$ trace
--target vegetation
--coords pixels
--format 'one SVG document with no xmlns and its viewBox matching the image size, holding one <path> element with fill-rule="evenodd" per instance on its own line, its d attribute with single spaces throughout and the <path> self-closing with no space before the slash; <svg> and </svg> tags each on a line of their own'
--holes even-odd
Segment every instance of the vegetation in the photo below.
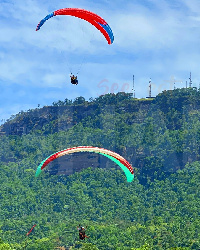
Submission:
<svg viewBox="0 0 200 250">
<path fill-rule="evenodd" d="M 149 249 L 157 250 L 166 249 L 200 249 L 200 197 L 199 193 L 200 165 L 199 161 L 200 147 L 200 120 L 199 99 L 200 91 L 189 88 L 170 91 L 165 91 L 152 100 L 139 100 L 132 98 L 131 94 L 122 93 L 105 95 L 89 102 L 82 97 L 76 98 L 74 102 L 67 100 L 59 101 L 52 106 L 20 113 L 9 120 L 1 127 L 0 146 L 0 170 L 1 174 L 0 191 L 0 249 L 55 249 L 59 246 L 64 246 L 68 249 Z M 123 172 L 115 166 L 113 162 L 100 156 L 97 160 L 92 158 L 92 154 L 86 154 L 81 163 L 74 158 L 66 158 L 51 165 L 48 172 L 43 173 L 39 178 L 35 178 L 35 171 L 39 163 L 50 154 L 65 148 L 79 145 L 100 146 L 114 151 L 120 154 L 134 166 L 136 179 L 131 183 L 127 183 Z M 53 169 L 63 167 L 67 170 L 71 161 L 74 165 L 74 175 L 54 175 Z M 90 238 L 80 242 L 77 229 L 78 224 L 87 225 L 87 234 Z M 25 235 L 35 223 L 36 226 L 29 236 Z M 78 164 L 80 173 L 76 171 Z M 93 166 L 94 161 L 97 165 Z"/>
</svg>

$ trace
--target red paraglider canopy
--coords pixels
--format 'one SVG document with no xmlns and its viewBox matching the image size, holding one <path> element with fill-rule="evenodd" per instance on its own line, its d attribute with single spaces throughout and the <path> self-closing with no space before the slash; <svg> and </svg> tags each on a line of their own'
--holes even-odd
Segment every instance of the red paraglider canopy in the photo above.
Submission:
<svg viewBox="0 0 200 250">
<path fill-rule="evenodd" d="M 114 37 L 112 31 L 110 27 L 105 20 L 96 14 L 90 11 L 84 9 L 76 8 L 63 8 L 65 9 L 60 9 L 53 12 L 49 14 L 43 19 L 41 20 L 37 26 L 36 31 L 38 31 L 45 22 L 50 18 L 54 16 L 61 15 L 69 15 L 77 17 L 83 19 L 87 21 L 97 28 L 104 36 L 109 44 L 112 44 L 114 40 Z"/>
</svg>

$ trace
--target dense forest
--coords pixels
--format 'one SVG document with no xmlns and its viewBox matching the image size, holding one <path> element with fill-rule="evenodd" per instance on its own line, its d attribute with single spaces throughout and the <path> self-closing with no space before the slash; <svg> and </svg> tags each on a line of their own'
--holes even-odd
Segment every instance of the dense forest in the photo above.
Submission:
<svg viewBox="0 0 200 250">
<path fill-rule="evenodd" d="M 200 249 L 200 194 L 199 190 L 200 166 L 199 160 L 200 154 L 200 91 L 195 88 L 188 88 L 162 92 L 153 99 L 134 99 L 131 94 L 123 93 L 109 94 L 87 101 L 82 97 L 78 97 L 73 101 L 67 99 L 63 101 L 54 102 L 52 105 L 21 112 L 7 120 L 0 128 L 0 169 L 1 173 L 0 194 L 0 249 L 55 249 L 63 246 L 63 249 L 115 249 L 122 250 L 137 249 L 141 250 L 148 249 L 158 250 L 165 249 Z M 116 152 L 130 162 L 134 169 L 135 177 L 134 182 L 128 183 L 123 172 L 110 160 L 92 153 L 80 153 L 55 160 L 39 177 L 35 178 L 35 172 L 40 162 L 53 153 L 66 148 L 80 145 L 86 145 L 102 147 Z M 83 241 L 79 240 L 77 227 L 79 224 L 87 226 L 86 231 L 89 237 Z M 36 225 L 30 235 L 26 235 L 33 225 Z"/>
</svg>

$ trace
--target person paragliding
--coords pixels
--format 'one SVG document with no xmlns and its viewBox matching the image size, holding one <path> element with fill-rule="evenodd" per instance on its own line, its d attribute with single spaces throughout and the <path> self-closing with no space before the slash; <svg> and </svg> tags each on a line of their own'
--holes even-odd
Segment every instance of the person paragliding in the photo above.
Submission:
<svg viewBox="0 0 200 250">
<path fill-rule="evenodd" d="M 71 83 L 77 85 L 78 83 L 77 76 L 72 75 L 70 76 L 71 80 Z"/>
<path fill-rule="evenodd" d="M 57 16 L 70 16 L 78 18 L 88 22 L 89 23 L 102 33 L 102 34 L 107 41 L 107 42 L 110 46 L 114 41 L 114 35 L 111 28 L 107 22 L 100 16 L 95 13 L 92 12 L 84 9 L 78 8 L 62 8 L 64 9 L 59 9 L 52 12 L 45 16 L 38 24 L 36 28 L 36 31 L 39 31 L 41 28 L 46 22 L 48 20 L 52 18 L 54 19 Z M 77 85 L 78 83 L 77 76 L 73 76 L 75 75 L 71 76 L 71 82 L 72 84 Z M 81 67 L 80 65 L 79 72 Z M 70 36 L 66 36 L 67 38 Z"/>
<path fill-rule="evenodd" d="M 89 238 L 85 233 L 86 229 L 83 227 L 79 225 L 80 226 L 76 228 L 79 230 L 79 239 L 84 240 L 85 238 Z"/>
</svg>

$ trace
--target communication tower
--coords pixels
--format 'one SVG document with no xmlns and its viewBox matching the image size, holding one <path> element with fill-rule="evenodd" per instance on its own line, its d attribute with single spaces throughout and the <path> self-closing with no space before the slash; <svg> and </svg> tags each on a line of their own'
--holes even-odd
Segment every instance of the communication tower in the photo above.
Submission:
<svg viewBox="0 0 200 250">
<path fill-rule="evenodd" d="M 133 76 L 133 87 L 132 90 L 134 99 L 135 98 L 135 94 L 134 83 L 134 74 Z"/>
<path fill-rule="evenodd" d="M 189 83 L 189 87 L 192 87 L 192 83 L 191 72 L 190 73 L 190 77 L 189 78 L 190 82 Z"/>
</svg>

